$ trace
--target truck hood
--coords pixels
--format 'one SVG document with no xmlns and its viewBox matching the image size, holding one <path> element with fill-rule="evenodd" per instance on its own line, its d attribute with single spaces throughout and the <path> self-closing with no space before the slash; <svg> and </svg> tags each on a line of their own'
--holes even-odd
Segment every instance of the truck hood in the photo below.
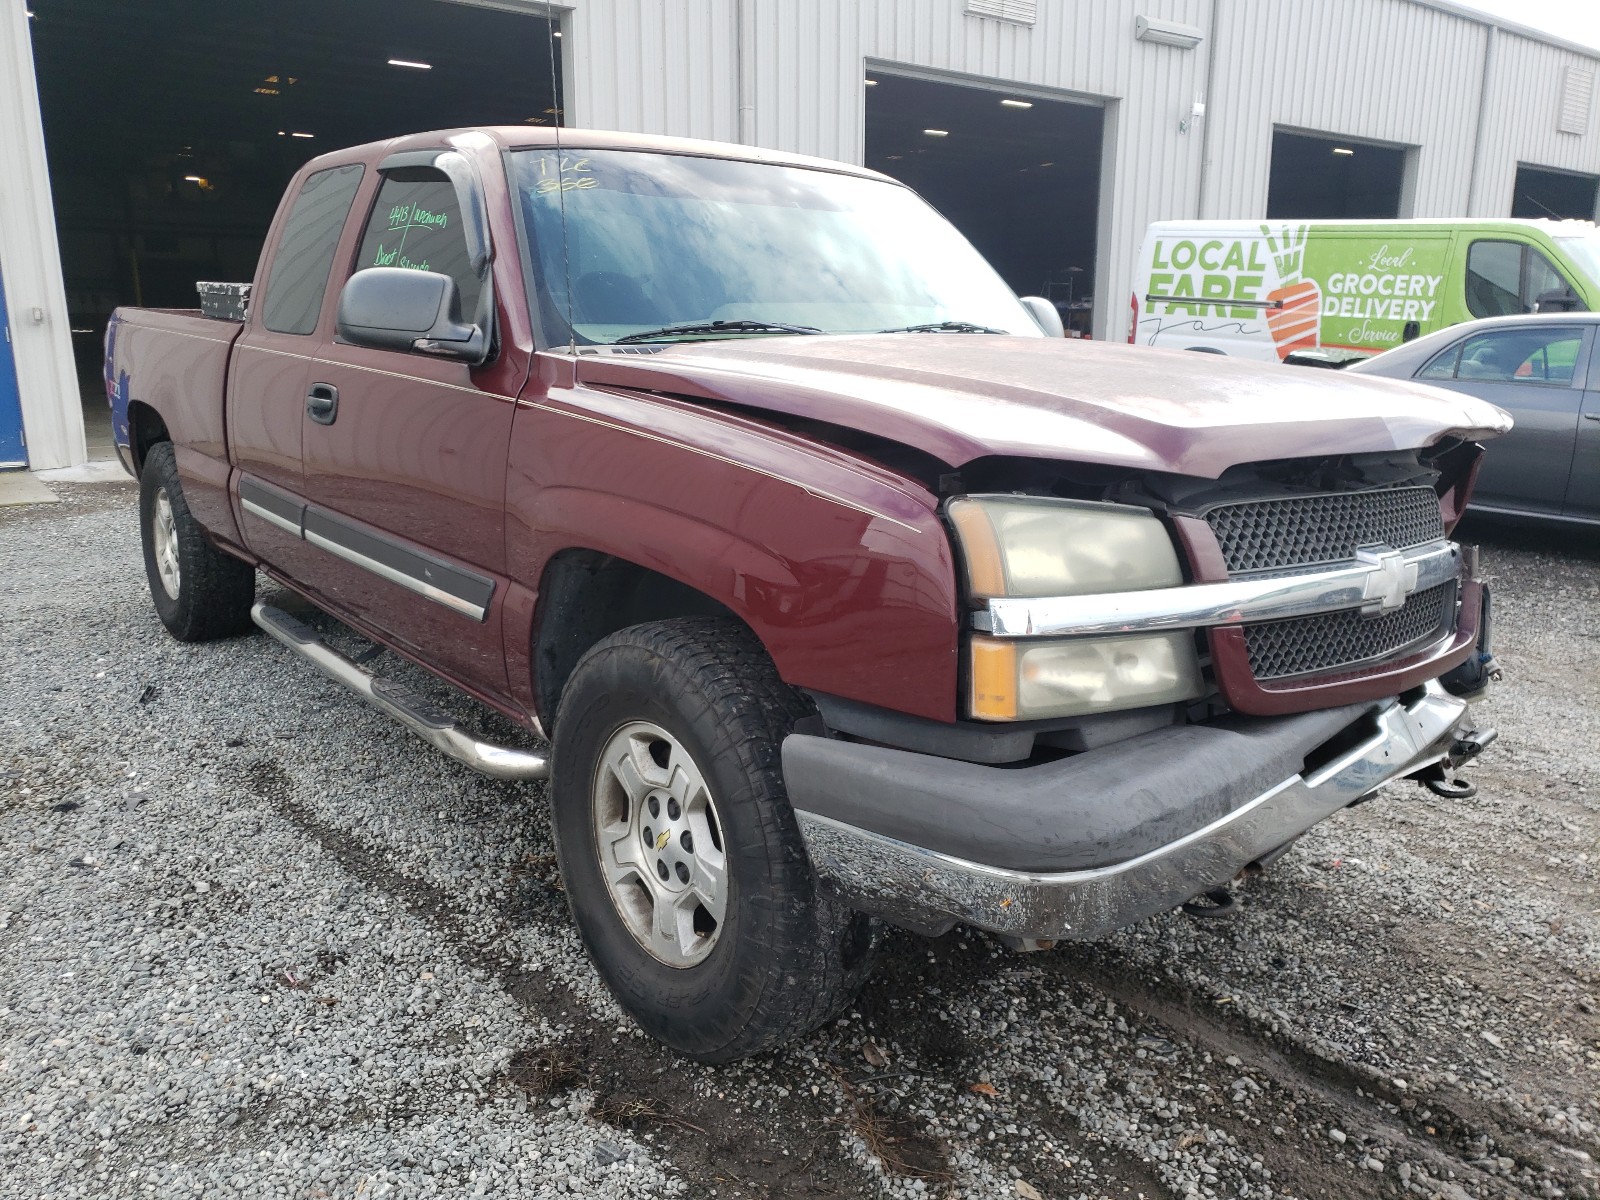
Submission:
<svg viewBox="0 0 1600 1200">
<path fill-rule="evenodd" d="M 587 386 L 657 392 L 846 427 L 914 447 L 954 467 L 986 456 L 1017 456 L 1165 471 L 1213 479 L 1237 463 L 1424 447 L 1447 435 L 1475 440 L 1498 435 L 1512 427 L 1508 414 L 1484 401 L 1426 386 L 1318 369 L 1256 363 L 1218 355 L 1072 340 L 960 334 L 897 334 L 849 336 L 777 336 L 580 354 L 576 378 Z"/>
</svg>

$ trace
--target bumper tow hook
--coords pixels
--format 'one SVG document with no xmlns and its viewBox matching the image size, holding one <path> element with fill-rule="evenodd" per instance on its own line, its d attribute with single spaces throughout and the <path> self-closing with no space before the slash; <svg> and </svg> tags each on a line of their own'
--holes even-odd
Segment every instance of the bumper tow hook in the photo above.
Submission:
<svg viewBox="0 0 1600 1200">
<path fill-rule="evenodd" d="M 1465 732 L 1454 740 L 1445 759 L 1412 776 L 1436 796 L 1452 799 L 1467 799 L 1477 795 L 1477 784 L 1456 774 L 1458 768 L 1479 756 L 1499 736 L 1495 728 Z"/>
<path fill-rule="evenodd" d="M 1455 775 L 1443 768 L 1439 768 L 1439 775 L 1435 778 L 1429 778 L 1422 780 L 1425 787 L 1434 794 L 1444 798 L 1457 799 L 1468 799 L 1476 795 L 1478 790 L 1476 783 Z"/>
<path fill-rule="evenodd" d="M 1236 915 L 1239 907 L 1238 901 L 1232 892 L 1226 888 L 1216 888 L 1204 892 L 1181 905 L 1181 912 L 1193 918 L 1210 919 Z"/>
</svg>

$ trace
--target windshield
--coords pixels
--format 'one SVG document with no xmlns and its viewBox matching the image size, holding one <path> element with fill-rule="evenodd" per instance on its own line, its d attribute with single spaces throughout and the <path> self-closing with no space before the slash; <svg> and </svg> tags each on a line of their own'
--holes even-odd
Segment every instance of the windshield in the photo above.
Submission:
<svg viewBox="0 0 1600 1200">
<path fill-rule="evenodd" d="M 528 238 L 536 316 L 553 342 L 610 343 L 626 338 L 656 342 L 757 335 L 793 336 L 773 323 L 829 333 L 867 332 L 952 322 L 1022 335 L 1043 335 L 1002 279 L 952 226 L 912 192 L 894 184 L 819 170 L 658 153 L 567 150 L 540 150 L 511 155 Z M 742 329 L 665 332 L 670 326 L 746 322 Z"/>
<path fill-rule="evenodd" d="M 1563 236 L 1555 238 L 1556 243 L 1570 256 L 1571 261 L 1579 267 L 1585 277 L 1584 281 L 1591 293 L 1600 286 L 1600 233 L 1591 233 L 1578 236 Z"/>
</svg>

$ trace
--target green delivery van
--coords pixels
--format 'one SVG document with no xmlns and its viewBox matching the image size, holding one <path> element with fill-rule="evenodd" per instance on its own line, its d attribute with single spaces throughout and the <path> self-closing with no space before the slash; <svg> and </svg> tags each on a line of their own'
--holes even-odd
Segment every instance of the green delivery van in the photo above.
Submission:
<svg viewBox="0 0 1600 1200">
<path fill-rule="evenodd" d="M 1272 361 L 1297 360 L 1328 363 L 1376 354 L 1427 333 L 1470 319 L 1534 312 L 1600 310 L 1600 230 L 1593 222 L 1507 219 L 1486 220 L 1245 221 L 1163 222 L 1150 225 L 1142 246 L 1131 305 L 1130 343 L 1207 351 Z"/>
</svg>

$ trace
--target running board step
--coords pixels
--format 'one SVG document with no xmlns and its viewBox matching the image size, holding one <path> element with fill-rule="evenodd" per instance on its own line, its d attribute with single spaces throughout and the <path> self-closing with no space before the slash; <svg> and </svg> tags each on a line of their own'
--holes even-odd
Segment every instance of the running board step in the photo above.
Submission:
<svg viewBox="0 0 1600 1200">
<path fill-rule="evenodd" d="M 548 753 L 516 749 L 483 741 L 462 728 L 454 717 L 415 691 L 395 681 L 373 675 L 327 644 L 313 628 L 283 610 L 258 601 L 252 608 L 252 620 L 268 634 L 312 664 L 326 676 L 354 692 L 378 710 L 394 718 L 425 741 L 461 763 L 485 775 L 505 780 L 545 780 L 549 774 L 550 762 Z"/>
</svg>

